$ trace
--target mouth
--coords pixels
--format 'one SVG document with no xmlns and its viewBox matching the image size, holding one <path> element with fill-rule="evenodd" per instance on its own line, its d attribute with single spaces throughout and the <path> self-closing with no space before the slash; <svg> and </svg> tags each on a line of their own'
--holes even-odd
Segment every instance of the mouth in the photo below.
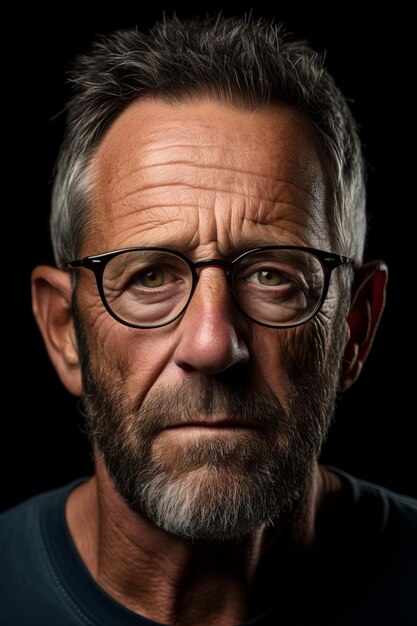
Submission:
<svg viewBox="0 0 417 626">
<path fill-rule="evenodd" d="M 221 428 L 225 427 L 230 428 L 239 427 L 237 428 L 247 427 L 252 428 L 260 426 L 251 421 L 239 419 L 239 416 L 235 416 L 232 414 L 224 412 L 219 412 L 199 417 L 175 424 L 168 428 L 196 427 Z"/>
<path fill-rule="evenodd" d="M 245 421 L 244 422 L 233 419 L 216 416 L 208 419 L 194 420 L 187 422 L 175 424 L 164 429 L 166 431 L 172 431 L 183 434 L 201 434 L 205 433 L 220 434 L 237 434 L 238 431 L 259 430 L 259 425 Z"/>
<path fill-rule="evenodd" d="M 236 422 L 233 422 L 225 420 L 220 422 L 204 421 L 196 421 L 179 424 L 166 428 L 166 430 L 188 428 L 198 428 L 221 429 L 230 429 L 245 428 L 252 429 L 256 428 L 253 424 Z"/>
</svg>

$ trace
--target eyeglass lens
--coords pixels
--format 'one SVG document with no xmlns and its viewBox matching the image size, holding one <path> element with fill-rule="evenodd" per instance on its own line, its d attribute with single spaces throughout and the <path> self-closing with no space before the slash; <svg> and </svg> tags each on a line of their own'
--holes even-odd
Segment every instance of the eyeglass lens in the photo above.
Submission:
<svg viewBox="0 0 417 626">
<path fill-rule="evenodd" d="M 242 256 L 233 266 L 231 278 L 233 293 L 237 303 L 245 313 L 258 322 L 269 325 L 284 326 L 302 322 L 313 314 L 320 304 L 325 283 L 325 274 L 321 263 L 312 253 L 302 250 L 284 250 L 256 251 Z M 185 260 L 174 253 L 150 250 L 130 250 L 117 255 L 108 262 L 103 273 L 103 290 L 108 306 L 118 318 L 130 324 L 147 327 L 163 325 L 177 317 L 187 305 L 193 289 L 193 272 Z"/>
</svg>

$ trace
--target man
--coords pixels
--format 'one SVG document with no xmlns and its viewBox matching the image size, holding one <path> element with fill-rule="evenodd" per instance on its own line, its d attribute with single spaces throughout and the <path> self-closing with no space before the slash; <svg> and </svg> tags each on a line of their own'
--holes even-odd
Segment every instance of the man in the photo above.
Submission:
<svg viewBox="0 0 417 626">
<path fill-rule="evenodd" d="M 1 521 L 2 587 L 1 619 L 4 624 L 169 624 L 173 625 L 298 624 L 415 624 L 416 541 L 416 502 L 317 463 L 332 415 L 336 393 L 347 390 L 357 379 L 372 343 L 383 307 L 387 270 L 382 262 L 363 263 L 365 228 L 364 172 L 359 139 L 346 103 L 315 53 L 303 43 L 290 41 L 282 29 L 261 20 L 220 18 L 186 22 L 173 18 L 155 26 L 149 36 L 132 29 L 101 39 L 73 72 L 75 94 L 68 107 L 68 126 L 56 174 L 51 225 L 57 268 L 41 266 L 33 271 L 33 309 L 50 357 L 66 389 L 82 399 L 95 460 L 96 476 L 35 498 L 6 513 Z"/>
</svg>

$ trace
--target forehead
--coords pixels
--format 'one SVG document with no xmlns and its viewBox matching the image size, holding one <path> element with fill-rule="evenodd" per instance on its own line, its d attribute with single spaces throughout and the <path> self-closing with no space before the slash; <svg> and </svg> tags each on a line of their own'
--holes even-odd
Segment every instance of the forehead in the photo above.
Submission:
<svg viewBox="0 0 417 626">
<path fill-rule="evenodd" d="M 236 238 L 271 236 L 273 230 L 281 227 L 293 241 L 276 241 L 276 243 L 315 243 L 306 240 L 307 232 L 315 241 L 325 229 L 326 184 L 321 147 L 314 130 L 304 116 L 288 106 L 272 106 L 259 111 L 238 110 L 217 102 L 192 102 L 169 104 L 146 98 L 134 103 L 119 116 L 104 136 L 93 161 L 92 225 L 86 240 L 86 254 L 133 245 L 163 245 L 173 240 L 204 243 L 216 239 L 220 247 L 235 247 Z"/>
</svg>

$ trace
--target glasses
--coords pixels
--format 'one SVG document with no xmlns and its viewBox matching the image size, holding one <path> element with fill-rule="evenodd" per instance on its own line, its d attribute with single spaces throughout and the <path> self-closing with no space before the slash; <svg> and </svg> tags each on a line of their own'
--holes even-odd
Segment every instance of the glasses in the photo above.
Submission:
<svg viewBox="0 0 417 626">
<path fill-rule="evenodd" d="M 198 270 L 212 265 L 223 269 L 232 295 L 237 306 L 249 319 L 261 325 L 277 328 L 287 328 L 305 323 L 319 311 L 326 298 L 333 269 L 350 261 L 346 257 L 310 248 L 293 246 L 268 246 L 247 251 L 231 261 L 209 259 L 193 262 L 181 253 L 169 249 L 156 247 L 138 247 L 118 250 L 87 257 L 66 264 L 72 269 L 83 267 L 94 272 L 99 293 L 104 306 L 112 317 L 126 326 L 144 329 L 162 327 L 175 321 L 185 312 L 197 285 L 199 277 Z"/>
</svg>

